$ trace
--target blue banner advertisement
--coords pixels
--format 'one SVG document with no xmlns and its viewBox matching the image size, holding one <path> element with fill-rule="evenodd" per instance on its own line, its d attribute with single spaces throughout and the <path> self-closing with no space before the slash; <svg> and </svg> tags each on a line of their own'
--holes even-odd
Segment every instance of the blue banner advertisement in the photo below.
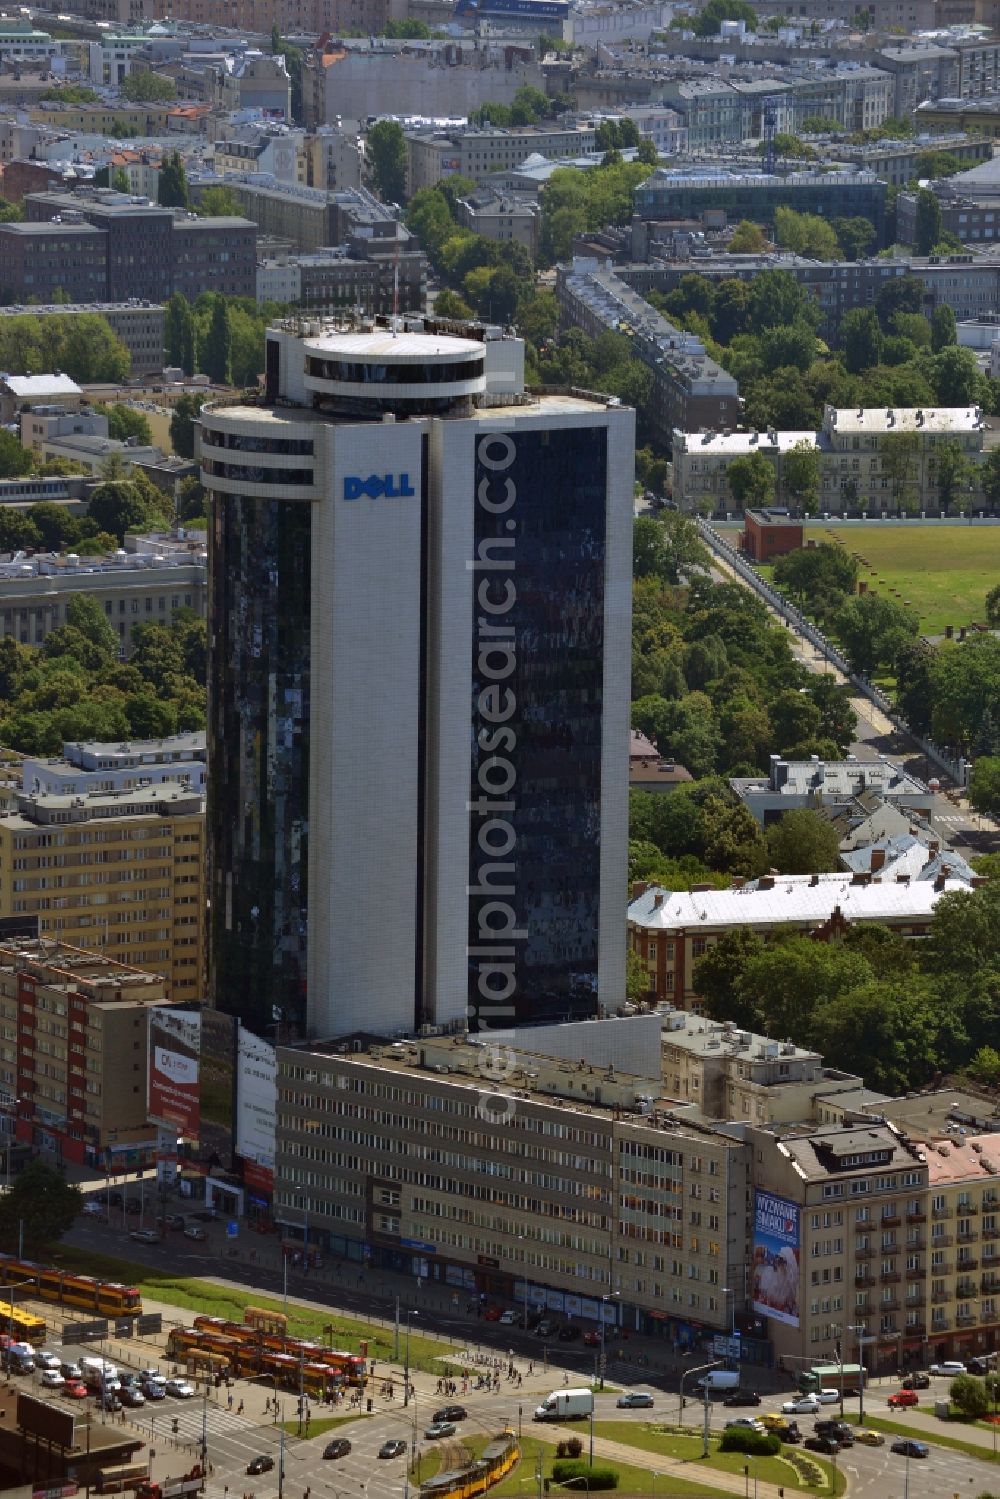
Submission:
<svg viewBox="0 0 1000 1499">
<path fill-rule="evenodd" d="M 795 1327 L 799 1325 L 800 1210 L 797 1204 L 757 1188 L 755 1198 L 752 1274 L 753 1310 L 759 1314 Z"/>
</svg>

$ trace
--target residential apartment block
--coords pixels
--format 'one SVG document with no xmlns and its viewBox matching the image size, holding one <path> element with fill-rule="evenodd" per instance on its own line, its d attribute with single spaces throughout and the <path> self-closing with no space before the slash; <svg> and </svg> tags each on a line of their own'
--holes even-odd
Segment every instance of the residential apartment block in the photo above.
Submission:
<svg viewBox="0 0 1000 1499">
<path fill-rule="evenodd" d="M 653 380 L 649 415 L 662 441 L 669 442 L 679 428 L 683 432 L 704 425 L 722 427 L 736 424 L 739 418 L 737 382 L 712 359 L 697 336 L 677 329 L 612 272 L 609 263 L 577 256 L 570 265 L 557 268 L 556 292 L 563 320 L 595 338 L 607 331 L 623 332 L 633 339 L 633 352 L 651 369 Z"/>
<path fill-rule="evenodd" d="M 569 1061 L 456 1035 L 381 1046 L 358 1039 L 346 1054 L 333 1045 L 279 1048 L 275 1218 L 287 1234 L 299 1237 L 308 1211 L 310 1244 L 360 1263 L 412 1272 L 426 1283 L 463 1294 L 497 1294 L 587 1323 L 653 1333 L 686 1343 L 731 1326 L 735 1310 L 726 1289 L 744 1286 L 749 1156 L 740 1140 L 676 1115 L 656 1077 L 629 1075 L 613 1065 Z"/>
<path fill-rule="evenodd" d="M 451 127 L 441 130 L 416 130 L 407 132 L 407 188 L 410 195 L 425 187 L 432 187 L 449 176 L 462 175 L 483 186 L 494 173 L 519 167 L 529 156 L 538 155 L 551 159 L 580 157 L 595 150 L 595 124 L 572 123 L 561 125 L 513 127 Z"/>
<path fill-rule="evenodd" d="M 0 945 L 0 1082 L 14 1109 L 14 1137 L 67 1163 L 104 1166 L 106 1152 L 148 1141 L 153 1133 L 146 1123 L 147 1028 L 150 1009 L 166 1003 L 167 993 L 161 976 L 57 939 L 21 940 Z"/>
<path fill-rule="evenodd" d="M 784 466 L 789 450 L 805 443 L 820 454 L 820 507 L 823 512 L 840 514 L 885 513 L 943 513 L 944 502 L 939 485 L 938 456 L 941 444 L 956 444 L 975 466 L 982 462 L 985 427 L 981 410 L 977 406 L 953 408 L 888 408 L 842 409 L 826 407 L 820 432 L 741 432 L 730 430 L 674 431 L 674 498 L 682 509 L 722 514 L 738 509 L 729 484 L 728 469 L 734 457 L 760 452 L 774 465 L 778 500 L 793 504 L 796 498 L 785 489 Z M 961 493 L 961 506 L 983 504 L 980 496 Z M 910 439 L 901 462 L 896 438 L 903 433 Z M 893 459 L 887 460 L 888 443 L 894 443 Z"/>
<path fill-rule="evenodd" d="M 178 734 L 161 739 L 122 743 L 86 742 L 65 742 L 61 758 L 26 757 L 21 761 L 22 787 L 25 792 L 75 796 L 86 796 L 93 793 L 130 791 L 169 781 L 200 791 L 205 790 L 206 736 L 204 730 Z"/>
<path fill-rule="evenodd" d="M 91 947 L 162 976 L 164 996 L 175 1002 L 204 999 L 205 951 L 205 796 L 178 781 L 165 782 L 120 792 L 94 792 L 84 795 L 27 791 L 14 794 L 15 810 L 0 815 L 0 916 L 38 915 L 41 936 Z"/>
</svg>

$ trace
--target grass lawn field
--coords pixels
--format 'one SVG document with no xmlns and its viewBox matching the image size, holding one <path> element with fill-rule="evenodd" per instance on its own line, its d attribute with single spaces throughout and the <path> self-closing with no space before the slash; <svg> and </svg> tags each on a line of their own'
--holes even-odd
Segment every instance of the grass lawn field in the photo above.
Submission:
<svg viewBox="0 0 1000 1499">
<path fill-rule="evenodd" d="M 859 580 L 867 583 L 870 589 L 891 598 L 890 589 L 896 589 L 904 600 L 909 600 L 920 619 L 921 634 L 942 635 L 947 624 L 958 628 L 984 619 L 984 603 L 987 592 L 1000 580 L 1000 527 L 941 526 L 916 521 L 894 526 L 841 525 L 807 527 L 807 539 L 843 545 L 847 552 L 861 556 Z"/>
<path fill-rule="evenodd" d="M 309 1424 L 307 1433 L 304 1426 L 300 1435 L 309 1439 L 313 1439 L 323 1436 L 340 1427 L 353 1424 L 358 1421 L 370 1419 L 367 1414 L 363 1413 L 349 1416 L 312 1419 Z M 300 1436 L 299 1421 L 295 1418 L 290 1420 L 277 1423 L 279 1428 L 283 1428 L 288 1435 Z"/>
<path fill-rule="evenodd" d="M 841 1494 L 845 1485 L 844 1474 L 837 1468 L 834 1487 L 830 1488 L 834 1475 L 832 1465 L 813 1453 L 802 1453 L 825 1474 L 826 1482 L 822 1490 L 806 1485 L 786 1456 L 748 1458 L 742 1453 L 719 1451 L 719 1435 L 710 1435 L 710 1454 L 707 1460 L 702 1457 L 703 1439 L 700 1431 L 683 1434 L 673 1428 L 638 1422 L 613 1421 L 595 1423 L 595 1434 L 652 1453 L 697 1465 L 700 1471 L 714 1469 L 743 1476 L 746 1463 L 759 1480 L 810 1493 Z M 796 1452 L 802 1449 L 785 1449 Z"/>
<path fill-rule="evenodd" d="M 618 1494 L 647 1495 L 654 1499 L 658 1488 L 660 1495 L 690 1496 L 694 1499 L 731 1499 L 731 1495 L 726 1494 L 710 1485 L 670 1475 L 656 1474 L 639 1466 L 635 1467 L 596 1457 L 595 1466 L 613 1466 L 619 1475 Z M 527 1499 L 534 1499 L 537 1493 L 536 1460 L 541 1455 L 543 1481 L 551 1478 L 552 1464 L 556 1454 L 554 1445 L 525 1434 L 521 1440 L 521 1459 L 501 1483 L 489 1491 L 491 1496 L 523 1496 Z M 552 1492 L 564 1495 L 579 1494 L 585 1492 L 585 1484 L 579 1483 L 563 1486 L 552 1483 Z"/>
<path fill-rule="evenodd" d="M 273 1297 L 189 1277 L 68 1246 L 60 1246 L 51 1259 L 66 1268 L 139 1287 L 145 1297 L 191 1312 L 241 1322 L 247 1305 L 281 1313 L 282 1303 Z M 392 1329 L 335 1313 L 303 1307 L 289 1300 L 288 1311 L 288 1334 L 356 1353 L 362 1340 L 367 1341 L 369 1357 L 381 1362 L 392 1359 L 394 1339 Z M 448 1356 L 459 1352 L 455 1345 L 412 1332 L 409 1341 L 411 1366 L 438 1375 L 450 1370 Z"/>
</svg>

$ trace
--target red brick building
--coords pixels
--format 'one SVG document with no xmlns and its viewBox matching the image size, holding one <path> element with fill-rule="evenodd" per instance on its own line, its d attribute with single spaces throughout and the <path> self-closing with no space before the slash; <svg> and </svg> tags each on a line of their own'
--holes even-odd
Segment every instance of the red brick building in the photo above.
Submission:
<svg viewBox="0 0 1000 1499">
<path fill-rule="evenodd" d="M 753 562 L 768 564 L 781 555 L 803 548 L 804 542 L 804 528 L 802 522 L 792 519 L 787 511 L 767 509 L 745 512 L 742 549 Z"/>
</svg>

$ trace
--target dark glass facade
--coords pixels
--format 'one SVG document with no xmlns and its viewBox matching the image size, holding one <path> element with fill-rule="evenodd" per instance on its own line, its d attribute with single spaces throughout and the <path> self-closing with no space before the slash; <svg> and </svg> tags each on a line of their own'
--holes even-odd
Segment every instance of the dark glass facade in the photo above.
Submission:
<svg viewBox="0 0 1000 1499">
<path fill-rule="evenodd" d="M 212 990 L 217 1008 L 239 1016 L 248 1027 L 268 1036 L 279 1021 L 285 1035 L 303 1034 L 305 1021 L 311 509 L 305 502 L 214 496 L 210 540 L 212 636 L 209 658 L 209 797 Z"/>
<path fill-rule="evenodd" d="M 472 657 L 472 733 L 469 937 L 469 1009 L 472 1028 L 590 1016 L 597 1008 L 600 864 L 607 431 L 601 428 L 498 433 L 478 442 L 475 471 L 478 602 Z M 490 935 L 514 923 L 511 939 Z M 503 971 L 508 961 L 514 966 L 505 985 Z M 483 982 L 484 968 L 497 970 Z"/>
</svg>

